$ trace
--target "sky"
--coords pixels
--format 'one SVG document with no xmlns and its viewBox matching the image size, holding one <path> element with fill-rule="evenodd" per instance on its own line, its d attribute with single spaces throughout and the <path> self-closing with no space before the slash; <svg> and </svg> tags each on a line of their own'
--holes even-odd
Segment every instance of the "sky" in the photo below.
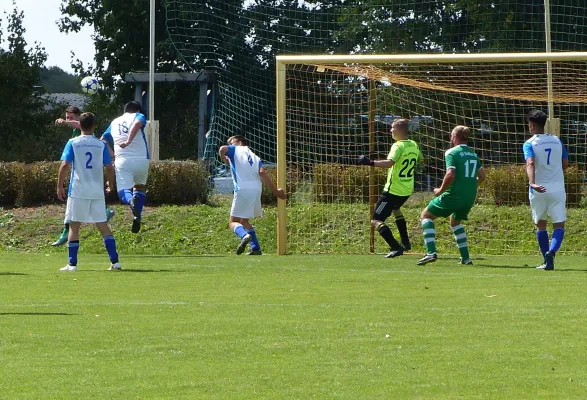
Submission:
<svg viewBox="0 0 587 400">
<path fill-rule="evenodd" d="M 45 65 L 48 67 L 57 66 L 68 72 L 73 72 L 71 65 L 71 51 L 75 52 L 75 58 L 81 59 L 85 66 L 92 64 L 95 50 L 91 36 L 94 30 L 90 27 L 85 27 L 78 33 L 65 34 L 60 32 L 56 22 L 61 17 L 60 8 L 62 0 L 16 0 L 16 5 L 19 10 L 24 12 L 24 20 L 23 25 L 26 30 L 24 37 L 30 47 L 35 41 L 40 43 L 45 49 L 48 55 L 48 59 Z M 2 28 L 6 34 L 6 17 L 5 12 L 11 13 L 13 9 L 13 0 L 0 0 L 0 10 L 2 21 Z"/>
</svg>

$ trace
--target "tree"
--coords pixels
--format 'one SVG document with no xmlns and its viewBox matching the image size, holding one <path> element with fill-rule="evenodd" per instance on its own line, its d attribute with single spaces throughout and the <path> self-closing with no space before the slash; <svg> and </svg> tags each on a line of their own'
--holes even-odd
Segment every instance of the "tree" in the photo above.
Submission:
<svg viewBox="0 0 587 400">
<path fill-rule="evenodd" d="M 0 109 L 2 113 L 0 117 L 0 160 L 11 160 L 30 161 L 38 159 L 54 158 L 58 143 L 50 136 L 42 136 L 47 132 L 46 128 L 51 122 L 53 116 L 44 111 L 44 103 L 40 97 L 36 86 L 39 80 L 39 73 L 46 59 L 46 54 L 43 48 L 37 43 L 31 48 L 27 48 L 27 43 L 24 38 L 25 30 L 23 26 L 24 13 L 15 7 L 12 12 L 7 15 L 7 46 L 4 47 L 4 37 L 0 36 L 0 46 L 5 49 L 0 55 L 0 80 L 3 94 L 0 98 Z"/>
</svg>

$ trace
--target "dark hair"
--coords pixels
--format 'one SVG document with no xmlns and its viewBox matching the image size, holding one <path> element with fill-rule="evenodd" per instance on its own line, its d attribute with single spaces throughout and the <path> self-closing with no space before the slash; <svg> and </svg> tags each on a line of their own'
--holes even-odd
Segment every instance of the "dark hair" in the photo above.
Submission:
<svg viewBox="0 0 587 400">
<path fill-rule="evenodd" d="M 79 124 L 80 122 L 80 126 L 83 131 L 88 131 L 92 130 L 95 126 L 95 118 L 94 114 L 89 112 L 84 112 L 86 113 L 81 114 Z"/>
<path fill-rule="evenodd" d="M 66 108 L 65 112 L 68 113 L 72 113 L 80 117 L 81 111 L 78 107 L 74 106 L 70 106 Z"/>
<path fill-rule="evenodd" d="M 136 101 L 131 101 L 127 103 L 126 103 L 124 108 L 124 112 L 127 113 L 133 113 L 142 112 L 142 107 L 140 103 Z"/>
<path fill-rule="evenodd" d="M 241 142 L 244 146 L 248 146 L 248 142 L 246 138 L 244 136 L 240 135 L 236 135 L 231 137 L 227 140 L 228 144 L 231 144 L 232 141 L 237 141 Z"/>
<path fill-rule="evenodd" d="M 403 131 L 406 133 L 408 132 L 409 128 L 409 120 L 404 118 L 397 118 L 399 119 L 395 119 L 392 123 L 392 128 L 394 127 Z"/>
<path fill-rule="evenodd" d="M 536 124 L 540 127 L 544 128 L 548 119 L 548 118 L 547 114 L 540 110 L 534 110 L 530 112 L 529 112 L 527 116 L 527 122 L 532 122 Z"/>
</svg>

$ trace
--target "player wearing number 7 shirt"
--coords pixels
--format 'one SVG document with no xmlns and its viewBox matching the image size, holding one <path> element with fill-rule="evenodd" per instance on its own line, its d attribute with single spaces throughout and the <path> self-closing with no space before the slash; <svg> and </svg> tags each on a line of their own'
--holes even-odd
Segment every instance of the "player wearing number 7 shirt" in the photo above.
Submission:
<svg viewBox="0 0 587 400">
<path fill-rule="evenodd" d="M 544 128 L 548 118 L 546 114 L 538 109 L 529 113 L 527 117 L 530 132 L 534 135 L 524 143 L 523 150 L 526 163 L 526 169 L 529 181 L 529 198 L 532 211 L 532 217 L 537 229 L 536 234 L 537 240 L 545 262 L 536 269 L 549 270 L 554 270 L 554 258 L 563 241 L 566 216 L 566 197 L 564 177 L 564 172 L 568 167 L 568 152 L 558 137 L 545 133 Z M 551 218 L 554 230 L 549 245 L 549 235 L 547 229 L 547 216 Z"/>
<path fill-rule="evenodd" d="M 436 261 L 437 257 L 435 242 L 436 233 L 434 224 L 434 220 L 438 217 L 450 217 L 450 225 L 461 256 L 460 264 L 472 265 L 468 248 L 467 236 L 461 221 L 467 219 L 469 213 L 474 204 L 478 185 L 485 180 L 485 174 L 478 156 L 467 144 L 470 131 L 468 127 L 459 125 L 452 130 L 450 140 L 453 147 L 445 152 L 445 160 L 447 170 L 440 187 L 434 189 L 435 198 L 430 201 L 428 205 L 421 213 L 421 220 L 425 245 L 428 253 L 416 263 L 422 265 Z"/>
<path fill-rule="evenodd" d="M 395 141 L 386 160 L 371 160 L 362 155 L 358 160 L 358 164 L 382 168 L 389 168 L 387 180 L 382 193 L 375 207 L 371 223 L 390 247 L 390 252 L 384 257 L 391 258 L 401 256 L 405 250 L 410 250 L 411 248 L 405 219 L 400 209 L 414 191 L 414 178 L 416 165 L 424 161 L 416 142 L 408 139 L 409 123 L 407 119 L 400 118 L 393 121 L 391 132 Z M 402 245 L 395 239 L 392 232 L 384 221 L 393 213 L 396 225 L 400 234 Z"/>
</svg>

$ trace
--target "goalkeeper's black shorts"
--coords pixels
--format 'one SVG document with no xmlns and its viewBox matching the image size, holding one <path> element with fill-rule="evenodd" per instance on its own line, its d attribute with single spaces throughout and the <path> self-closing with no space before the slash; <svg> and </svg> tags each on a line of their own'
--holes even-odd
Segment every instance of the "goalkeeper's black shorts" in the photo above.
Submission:
<svg viewBox="0 0 587 400">
<path fill-rule="evenodd" d="M 410 196 L 400 196 L 388 193 L 389 192 L 383 192 L 380 197 L 375 207 L 374 213 L 372 219 L 380 221 L 384 221 L 391 215 L 392 211 L 398 209 L 407 201 Z"/>
</svg>

